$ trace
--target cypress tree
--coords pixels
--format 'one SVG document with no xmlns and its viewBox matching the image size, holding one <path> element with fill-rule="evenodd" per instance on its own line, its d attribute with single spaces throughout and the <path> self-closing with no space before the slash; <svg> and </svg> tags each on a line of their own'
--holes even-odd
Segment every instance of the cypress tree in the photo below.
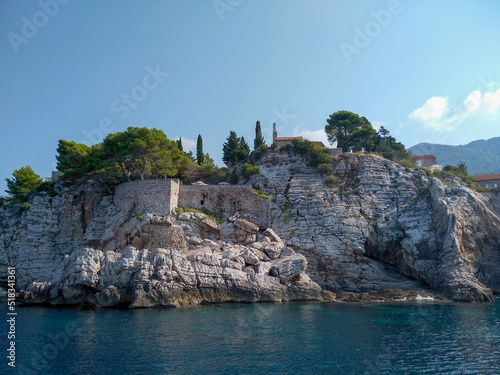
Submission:
<svg viewBox="0 0 500 375">
<path fill-rule="evenodd" d="M 178 141 L 177 139 L 177 145 L 179 150 L 183 152 L 182 138 L 180 137 Z"/>
<path fill-rule="evenodd" d="M 265 144 L 265 141 L 262 135 L 260 121 L 257 121 L 256 124 L 255 133 L 254 146 L 254 150 Z"/>
<path fill-rule="evenodd" d="M 199 165 L 203 164 L 204 160 L 203 145 L 203 143 L 201 135 L 198 135 L 197 141 L 196 152 L 196 160 L 198 164 Z"/>
</svg>

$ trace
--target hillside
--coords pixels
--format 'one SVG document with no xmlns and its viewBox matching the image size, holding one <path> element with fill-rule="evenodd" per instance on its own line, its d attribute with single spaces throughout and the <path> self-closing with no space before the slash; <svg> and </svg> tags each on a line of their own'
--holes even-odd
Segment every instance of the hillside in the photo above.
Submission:
<svg viewBox="0 0 500 375">
<path fill-rule="evenodd" d="M 465 162 L 468 168 L 469 174 L 474 175 L 489 174 L 500 173 L 500 137 L 496 137 L 488 140 L 479 140 L 471 142 L 466 145 L 455 146 L 426 143 L 420 143 L 408 149 L 415 155 L 434 154 L 437 158 L 438 164 L 443 165 L 456 165 L 461 161 Z"/>
</svg>

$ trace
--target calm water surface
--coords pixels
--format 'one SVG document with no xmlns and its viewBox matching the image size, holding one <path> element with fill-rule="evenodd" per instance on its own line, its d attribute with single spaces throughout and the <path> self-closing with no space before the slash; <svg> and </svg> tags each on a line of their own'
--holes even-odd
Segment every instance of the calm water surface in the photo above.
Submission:
<svg viewBox="0 0 500 375">
<path fill-rule="evenodd" d="M 157 310 L 115 310 L 81 311 L 32 307 L 17 309 L 16 371 L 11 371 L 4 358 L 1 362 L 0 373 L 105 375 L 124 374 L 500 374 L 500 308 L 498 299 L 496 304 L 439 304 L 417 303 L 373 304 L 300 303 L 278 304 L 230 304 L 187 309 Z M 7 346 L 5 319 L 2 319 L 2 352 Z M 0 311 L 6 317 L 6 305 Z"/>
</svg>

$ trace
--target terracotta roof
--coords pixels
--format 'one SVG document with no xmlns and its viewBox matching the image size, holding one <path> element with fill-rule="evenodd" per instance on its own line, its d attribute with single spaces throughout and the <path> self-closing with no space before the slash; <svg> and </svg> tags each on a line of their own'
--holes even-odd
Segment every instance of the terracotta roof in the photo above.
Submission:
<svg viewBox="0 0 500 375">
<path fill-rule="evenodd" d="M 313 144 L 314 142 L 314 144 L 324 148 L 326 147 L 322 141 L 312 141 Z"/>
<path fill-rule="evenodd" d="M 301 136 L 297 136 L 299 137 L 278 137 L 273 140 L 276 141 L 290 141 L 294 139 L 302 140 L 304 138 Z"/>
<path fill-rule="evenodd" d="M 430 155 L 425 155 L 413 156 L 413 159 L 419 160 L 421 159 L 436 158 L 436 156 L 432 154 L 428 154 Z"/>
<path fill-rule="evenodd" d="M 492 174 L 488 175 L 481 175 L 473 176 L 476 181 L 480 181 L 495 180 L 500 179 L 500 174 Z"/>
</svg>

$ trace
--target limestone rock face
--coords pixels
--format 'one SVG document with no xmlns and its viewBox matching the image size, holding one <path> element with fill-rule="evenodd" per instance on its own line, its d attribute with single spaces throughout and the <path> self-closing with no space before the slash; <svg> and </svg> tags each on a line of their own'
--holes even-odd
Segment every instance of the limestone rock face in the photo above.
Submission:
<svg viewBox="0 0 500 375">
<path fill-rule="evenodd" d="M 321 300 L 321 288 L 306 276 L 307 261 L 302 255 L 289 253 L 283 258 L 272 260 L 261 249 L 272 243 L 259 232 L 258 226 L 245 220 L 237 219 L 235 224 L 225 228 L 226 241 L 220 240 L 222 232 L 220 226 L 211 218 L 199 212 L 184 212 L 178 216 L 123 212 L 112 205 L 112 197 L 106 196 L 89 203 L 84 199 L 80 203 L 70 196 L 51 198 L 42 194 L 34 198 L 29 210 L 20 215 L 12 207 L 2 211 L 2 225 L 0 251 L 0 262 L 4 265 L 16 265 L 20 301 L 27 303 L 73 304 L 89 303 L 98 306 L 128 306 L 132 308 L 159 306 L 191 306 L 206 302 L 241 302 L 307 300 Z M 96 196 L 88 186 L 84 197 Z M 85 228 L 80 219 L 86 217 Z M 276 240 L 284 244 L 276 234 Z M 71 216 L 78 215 L 79 221 Z M 255 242 L 248 243 L 252 237 Z"/>
<path fill-rule="evenodd" d="M 331 173 L 321 174 L 315 169 L 307 166 L 307 160 L 291 152 L 268 152 L 258 163 L 261 173 L 252 177 L 249 182 L 262 188 L 265 193 L 276 198 L 269 226 L 297 252 L 304 255 L 308 261 L 307 274 L 324 289 L 337 293 L 348 292 L 376 293 L 381 290 L 432 290 L 452 299 L 462 301 L 491 301 L 493 294 L 500 293 L 500 192 L 480 194 L 471 190 L 456 177 L 449 175 L 444 180 L 430 177 L 423 171 L 408 171 L 400 165 L 378 157 L 360 154 L 342 154 L 334 157 Z"/>
</svg>

